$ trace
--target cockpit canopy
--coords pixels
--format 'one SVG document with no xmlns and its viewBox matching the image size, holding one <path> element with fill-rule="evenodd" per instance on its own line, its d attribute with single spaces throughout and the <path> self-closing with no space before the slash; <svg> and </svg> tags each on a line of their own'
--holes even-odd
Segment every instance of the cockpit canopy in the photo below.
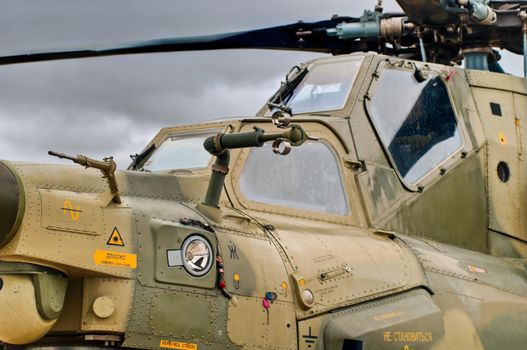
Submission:
<svg viewBox="0 0 527 350">
<path fill-rule="evenodd" d="M 344 59 L 340 58 L 328 59 L 316 61 L 302 68 L 294 67 L 291 73 L 286 77 L 286 81 L 270 100 L 273 104 L 282 105 L 291 110 L 293 114 L 319 113 L 343 109 L 345 106 L 358 73 L 360 67 L 364 59 L 360 54 L 355 56 L 349 56 Z"/>
<path fill-rule="evenodd" d="M 203 147 L 203 143 L 206 138 L 214 135 L 221 130 L 216 129 L 209 129 L 199 131 L 175 133 L 170 134 L 153 153 L 142 165 L 140 170 L 147 171 L 164 171 L 178 169 L 187 169 L 191 170 L 207 168 L 210 160 L 210 155 Z"/>
</svg>

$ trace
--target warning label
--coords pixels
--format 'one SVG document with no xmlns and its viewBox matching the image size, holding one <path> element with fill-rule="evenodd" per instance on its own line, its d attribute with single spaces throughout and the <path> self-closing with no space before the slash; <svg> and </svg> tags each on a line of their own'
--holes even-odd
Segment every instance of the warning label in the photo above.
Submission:
<svg viewBox="0 0 527 350">
<path fill-rule="evenodd" d="M 122 246 L 124 247 L 125 245 L 123 240 L 117 228 L 118 227 L 115 227 L 112 232 L 107 242 L 107 245 Z"/>
<path fill-rule="evenodd" d="M 173 349 L 180 350 L 197 350 L 198 348 L 197 344 L 181 342 L 179 342 L 168 340 L 161 340 L 160 343 L 160 347 L 163 348 Z"/>
<path fill-rule="evenodd" d="M 116 252 L 106 251 L 100 250 L 96 250 L 93 256 L 94 262 L 98 265 L 103 265 L 115 267 L 120 267 L 136 269 L 137 265 L 137 256 L 136 254 Z"/>
</svg>

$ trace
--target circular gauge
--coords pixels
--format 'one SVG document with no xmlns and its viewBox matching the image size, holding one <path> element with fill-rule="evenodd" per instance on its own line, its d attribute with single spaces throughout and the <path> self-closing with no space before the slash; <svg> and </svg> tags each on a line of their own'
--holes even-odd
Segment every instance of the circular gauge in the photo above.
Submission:
<svg viewBox="0 0 527 350">
<path fill-rule="evenodd" d="M 183 243 L 182 251 L 183 265 L 186 271 L 192 275 L 198 277 L 205 275 L 211 269 L 213 261 L 213 251 L 211 246 L 205 238 L 197 235 L 191 235 Z"/>
</svg>

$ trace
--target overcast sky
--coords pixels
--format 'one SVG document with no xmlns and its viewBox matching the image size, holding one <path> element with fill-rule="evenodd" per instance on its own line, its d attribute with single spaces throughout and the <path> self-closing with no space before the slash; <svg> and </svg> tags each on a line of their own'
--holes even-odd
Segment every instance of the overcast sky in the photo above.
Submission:
<svg viewBox="0 0 527 350">
<path fill-rule="evenodd" d="M 161 127 L 233 116 L 254 115 L 278 86 L 284 75 L 293 64 L 324 55 L 317 54 L 252 50 L 210 51 L 209 52 L 153 54 L 0 66 L 0 159 L 57 162 L 46 154 L 48 150 L 87 155 L 96 158 L 113 155 L 122 169 L 129 163 L 129 154 L 139 152 Z M 299 20 L 312 21 L 328 19 L 334 14 L 360 16 L 364 8 L 373 9 L 375 1 L 351 0 L 269 0 L 265 1 L 231 0 L 216 1 L 156 0 L 149 1 L 125 0 L 0 0 L 0 51 L 24 50 L 32 48 L 60 47 L 165 37 L 184 36 L 252 29 L 295 22 Z M 521 57 L 506 56 L 504 66 L 519 75 L 521 71 Z M 387 11 L 399 10 L 394 0 L 383 2 Z"/>
</svg>

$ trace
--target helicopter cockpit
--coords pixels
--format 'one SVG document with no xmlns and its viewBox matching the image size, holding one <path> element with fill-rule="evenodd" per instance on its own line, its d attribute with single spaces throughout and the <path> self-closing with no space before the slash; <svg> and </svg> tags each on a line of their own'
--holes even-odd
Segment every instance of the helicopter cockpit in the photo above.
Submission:
<svg viewBox="0 0 527 350">
<path fill-rule="evenodd" d="M 461 121 L 461 112 L 450 91 L 461 87 L 455 87 L 456 68 L 447 69 L 431 64 L 420 64 L 402 59 L 390 59 L 364 53 L 315 60 L 292 69 L 279 89 L 255 117 L 238 120 L 225 120 L 190 128 L 185 126 L 164 129 L 143 152 L 150 152 L 137 170 L 183 174 L 187 180 L 193 176 L 206 183 L 214 157 L 203 149 L 204 140 L 219 133 L 249 132 L 255 129 L 261 129 L 268 133 L 287 128 L 274 114 L 285 116 L 289 110 L 293 116 L 288 122 L 301 125 L 313 139 L 294 149 L 280 150 L 268 143 L 263 145 L 233 152 L 226 188 L 230 200 L 237 198 L 241 207 L 259 210 L 279 206 L 291 215 L 305 211 L 329 220 L 359 223 L 363 204 L 357 201 L 359 191 L 372 198 L 365 201 L 370 218 L 381 217 L 386 210 L 438 180 L 449 169 L 453 168 L 473 147 Z M 354 176 L 359 176 L 359 189 L 352 184 Z M 390 88 L 395 82 L 402 88 L 395 90 Z M 383 193 L 382 201 L 377 196 L 379 192 Z M 386 154 L 384 159 L 379 158 L 378 154 Z M 377 154 L 373 158 L 368 152 Z M 381 184 L 382 188 L 371 188 Z"/>
<path fill-rule="evenodd" d="M 448 166 L 459 157 L 465 143 L 463 127 L 458 121 L 457 110 L 448 87 L 456 73 L 456 69 L 441 72 L 429 64 L 419 66 L 404 60 L 382 60 L 372 63 L 372 54 L 355 54 L 344 56 L 315 60 L 301 67 L 295 66 L 286 77 L 285 81 L 257 115 L 258 120 L 262 116 L 268 123 L 272 114 L 280 110 L 293 114 L 292 123 L 302 118 L 349 118 L 357 104 L 371 123 L 393 169 L 407 189 L 416 191 L 422 179 L 433 170 L 441 166 Z M 154 171 L 194 170 L 207 169 L 212 157 L 202 149 L 205 139 L 222 131 L 225 125 L 219 127 L 190 130 L 176 128 L 167 134 L 161 132 L 152 144 L 143 151 L 144 159 L 128 168 L 132 170 Z M 264 151 L 253 149 L 254 157 L 259 157 L 255 163 L 281 167 L 277 161 L 259 155 Z M 353 138 L 353 129 L 347 137 L 339 127 L 335 127 L 335 132 L 342 138 Z M 305 148 L 316 148 L 316 141 L 310 141 Z M 252 172 L 251 179 L 258 178 L 259 171 Z M 391 88 L 395 83 L 399 84 L 400 90 Z M 247 191 L 246 182 L 242 176 L 241 182 Z M 348 148 L 353 147 L 354 142 L 349 142 Z M 344 206 L 336 211 L 342 214 Z M 303 152 L 300 148 L 291 153 Z M 371 77 L 367 77 L 367 72 L 373 72 Z M 267 144 L 263 149 L 272 148 Z M 297 164 L 291 168 L 299 169 Z M 280 122 L 273 119 L 273 123 Z"/>
<path fill-rule="evenodd" d="M 383 14 L 379 7 L 360 18 L 333 18 L 329 21 L 264 29 L 267 34 L 286 28 L 291 41 L 255 42 L 252 47 L 292 47 L 323 52 L 355 54 L 314 60 L 292 69 L 278 90 L 255 116 L 165 128 L 134 159 L 128 171 L 118 171 L 112 157 L 99 161 L 80 155 L 74 157 L 52 151 L 48 153 L 88 168 L 8 162 L 0 163 L 8 195 L 3 195 L 6 223 L 0 233 L 3 326 L 0 341 L 12 344 L 75 344 L 90 344 L 154 349 L 259 348 L 307 349 L 406 348 L 414 347 L 463 348 L 465 338 L 499 349 L 513 337 L 513 347 L 522 349 L 526 334 L 516 326 L 525 323 L 527 231 L 522 215 L 526 202 L 522 193 L 525 175 L 524 150 L 527 86 L 525 80 L 491 72 L 453 67 L 462 57 L 490 64 L 483 49 L 507 43 L 506 20 L 515 15 L 510 27 L 517 30 L 527 17 L 519 17 L 521 3 L 511 12 L 493 2 L 469 0 L 462 3 L 436 2 L 425 19 L 414 12 L 410 24 L 403 15 Z M 0 64 L 100 55 L 174 50 L 245 47 L 244 40 L 255 31 L 220 36 L 139 42 L 109 49 L 5 56 Z M 400 332 L 420 341 L 394 340 Z M 501 339 L 490 325 L 502 324 Z M 468 36 L 458 36 L 455 27 L 467 29 Z M 517 32 L 509 49 L 517 49 Z M 458 338 L 453 328 L 465 332 Z M 437 19 L 437 8 L 445 17 Z M 412 11 L 412 0 L 405 7 Z"/>
</svg>

